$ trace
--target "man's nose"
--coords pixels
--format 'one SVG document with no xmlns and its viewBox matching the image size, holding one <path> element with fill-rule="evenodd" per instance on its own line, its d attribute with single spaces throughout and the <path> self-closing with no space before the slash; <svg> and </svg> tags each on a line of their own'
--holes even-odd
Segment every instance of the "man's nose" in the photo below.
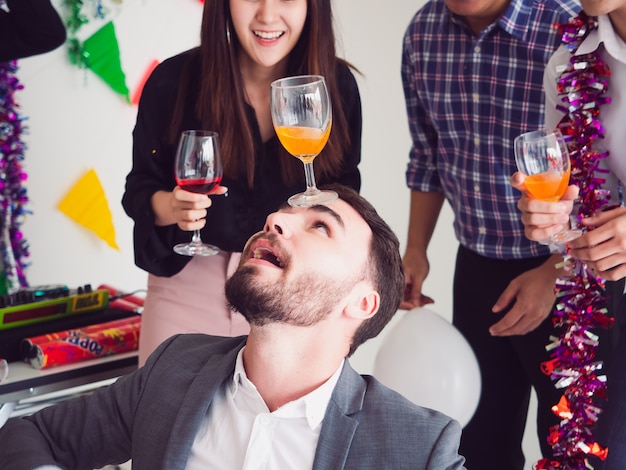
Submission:
<svg viewBox="0 0 626 470">
<path fill-rule="evenodd" d="M 291 217 L 289 214 L 278 212 L 276 212 L 271 214 L 267 217 L 266 222 L 264 229 L 267 232 L 274 233 L 284 238 L 289 238 L 292 236 L 293 232 L 292 226 L 293 222 L 290 218 Z"/>
</svg>

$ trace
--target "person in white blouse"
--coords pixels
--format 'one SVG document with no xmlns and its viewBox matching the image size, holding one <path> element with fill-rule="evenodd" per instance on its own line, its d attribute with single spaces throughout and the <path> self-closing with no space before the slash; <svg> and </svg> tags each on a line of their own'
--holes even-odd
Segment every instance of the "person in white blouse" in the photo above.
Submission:
<svg viewBox="0 0 626 470">
<path fill-rule="evenodd" d="M 611 98 L 611 102 L 600 106 L 600 120 L 605 132 L 600 146 L 609 151 L 609 156 L 602 161 L 602 165 L 608 165 L 611 173 L 607 179 L 607 187 L 611 192 L 611 201 L 623 205 L 582 220 L 584 226 L 594 228 L 568 244 L 568 253 L 584 262 L 605 280 L 616 281 L 626 278 L 626 209 L 619 199 L 620 191 L 615 179 L 624 184 L 626 178 L 626 0 L 580 0 L 585 14 L 597 17 L 598 27 L 589 34 L 576 51 L 577 56 L 597 51 L 610 70 L 607 95 Z M 623 469 L 626 458 L 626 364 L 622 361 L 626 354 L 626 301 L 623 297 L 617 316 L 621 332 L 614 361 L 609 371 L 608 404 L 599 419 L 598 440 L 609 448 L 607 460 L 594 465 L 595 469 L 612 470 Z M 572 184 L 560 201 L 552 203 L 531 199 L 523 194 L 518 203 L 527 238 L 537 241 L 545 239 L 561 230 L 564 224 L 568 224 L 574 201 L 578 195 L 578 188 Z M 554 54 L 547 67 L 544 78 L 546 97 L 546 127 L 553 129 L 564 115 L 556 107 L 560 100 L 557 94 L 556 84 L 561 64 L 566 64 L 571 56 L 564 46 Z M 514 187 L 523 191 L 524 176 L 517 172 L 510 179 Z"/>
<path fill-rule="evenodd" d="M 396 312 L 404 291 L 404 276 L 397 237 L 368 202 L 348 187 L 333 185 L 340 198 L 327 205 L 304 208 L 285 207 L 268 216 L 264 230 L 252 236 L 244 249 L 239 267 L 226 284 L 226 298 L 251 323 L 250 335 L 232 338 L 193 334 L 177 335 L 165 341 L 148 359 L 144 367 L 89 396 L 69 400 L 28 417 L 10 419 L 0 431 L 0 461 L 3 470 L 20 470 L 52 465 L 75 469 L 91 469 L 132 459 L 133 470 L 167 469 L 300 470 L 377 469 L 464 470 L 464 458 L 458 454 L 461 424 L 439 412 L 417 406 L 371 377 L 354 372 L 347 359 L 363 342 L 379 333 Z"/>
</svg>

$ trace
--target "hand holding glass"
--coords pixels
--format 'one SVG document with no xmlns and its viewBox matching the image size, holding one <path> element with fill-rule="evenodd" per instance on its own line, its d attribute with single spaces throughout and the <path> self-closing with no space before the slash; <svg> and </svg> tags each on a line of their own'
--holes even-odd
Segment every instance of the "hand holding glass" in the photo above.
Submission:
<svg viewBox="0 0 626 470">
<path fill-rule="evenodd" d="M 178 146 L 175 163 L 175 179 L 180 188 L 186 191 L 202 194 L 208 194 L 213 188 L 221 183 L 222 177 L 222 164 L 220 155 L 218 134 L 210 131 L 194 130 L 187 130 L 182 133 Z M 219 248 L 202 242 L 199 230 L 195 230 L 191 242 L 176 245 L 173 250 L 178 254 L 190 256 L 196 255 L 205 256 L 213 255 L 219 253 Z"/>
<path fill-rule="evenodd" d="M 514 139 L 515 156 L 518 169 L 525 177 L 524 186 L 529 197 L 549 202 L 558 201 L 566 191 L 569 183 L 570 173 L 570 159 L 566 144 L 563 137 L 559 131 L 538 130 L 522 134 Z M 539 243 L 561 248 L 569 241 L 580 236 L 583 231 L 576 229 L 564 230 Z"/>
<path fill-rule="evenodd" d="M 313 205 L 329 203 L 338 197 L 334 191 L 321 191 L 316 186 L 313 165 L 313 161 L 326 145 L 331 131 L 332 121 L 332 112 L 330 100 L 324 77 L 316 75 L 305 75 L 285 78 L 272 82 L 271 87 L 271 114 L 274 127 L 280 141 L 288 152 L 302 161 L 304 165 L 307 188 L 305 192 L 297 194 L 289 198 L 288 203 L 293 206 L 309 207 Z"/>
</svg>

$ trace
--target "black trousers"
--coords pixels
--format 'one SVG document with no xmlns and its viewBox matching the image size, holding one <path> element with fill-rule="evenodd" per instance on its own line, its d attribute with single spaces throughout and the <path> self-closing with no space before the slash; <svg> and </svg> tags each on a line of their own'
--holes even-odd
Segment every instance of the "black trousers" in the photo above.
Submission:
<svg viewBox="0 0 626 470">
<path fill-rule="evenodd" d="M 558 424 L 559 420 L 550 410 L 559 400 L 564 391 L 556 388 L 552 379 L 541 371 L 540 364 L 550 359 L 550 355 L 546 348 L 550 335 L 559 336 L 560 332 L 551 324 L 551 315 L 535 330 L 525 335 L 506 337 L 492 337 L 487 330 L 505 314 L 495 314 L 490 310 L 510 281 L 519 275 L 542 264 L 548 257 L 517 260 L 502 260 L 487 258 L 460 247 L 457 256 L 454 282 L 453 323 L 465 337 L 473 348 L 480 366 L 482 384 L 481 397 L 475 414 L 463 430 L 460 452 L 467 460 L 466 466 L 470 470 L 523 470 L 525 460 L 522 449 L 522 441 L 527 418 L 531 387 L 535 390 L 538 402 L 536 427 L 543 457 L 552 457 L 552 452 L 547 437 L 551 426 Z M 600 344 L 597 358 L 608 364 L 615 346 L 616 336 L 613 329 L 593 331 L 600 336 Z M 607 295 L 611 295 L 612 285 L 607 290 Z"/>
</svg>

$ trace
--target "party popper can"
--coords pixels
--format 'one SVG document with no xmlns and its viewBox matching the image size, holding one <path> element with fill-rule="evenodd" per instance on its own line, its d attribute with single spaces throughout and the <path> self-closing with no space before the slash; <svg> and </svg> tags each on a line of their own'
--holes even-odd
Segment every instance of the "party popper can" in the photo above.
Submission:
<svg viewBox="0 0 626 470">
<path fill-rule="evenodd" d="M 90 326 L 86 332 L 85 329 L 69 330 L 56 339 L 42 342 L 31 342 L 31 349 L 29 355 L 25 360 L 38 370 L 71 363 L 113 355 L 138 349 L 141 321 L 141 317 L 137 316 Z"/>
<path fill-rule="evenodd" d="M 37 355 L 37 350 L 34 345 L 66 339 L 71 336 L 75 336 L 100 332 L 105 329 L 113 329 L 122 328 L 131 325 L 135 325 L 140 319 L 139 315 L 110 321 L 87 325 L 78 328 L 56 331 L 32 337 L 25 338 L 21 341 L 20 348 L 20 355 L 25 362 L 29 362 L 29 360 Z"/>
</svg>

